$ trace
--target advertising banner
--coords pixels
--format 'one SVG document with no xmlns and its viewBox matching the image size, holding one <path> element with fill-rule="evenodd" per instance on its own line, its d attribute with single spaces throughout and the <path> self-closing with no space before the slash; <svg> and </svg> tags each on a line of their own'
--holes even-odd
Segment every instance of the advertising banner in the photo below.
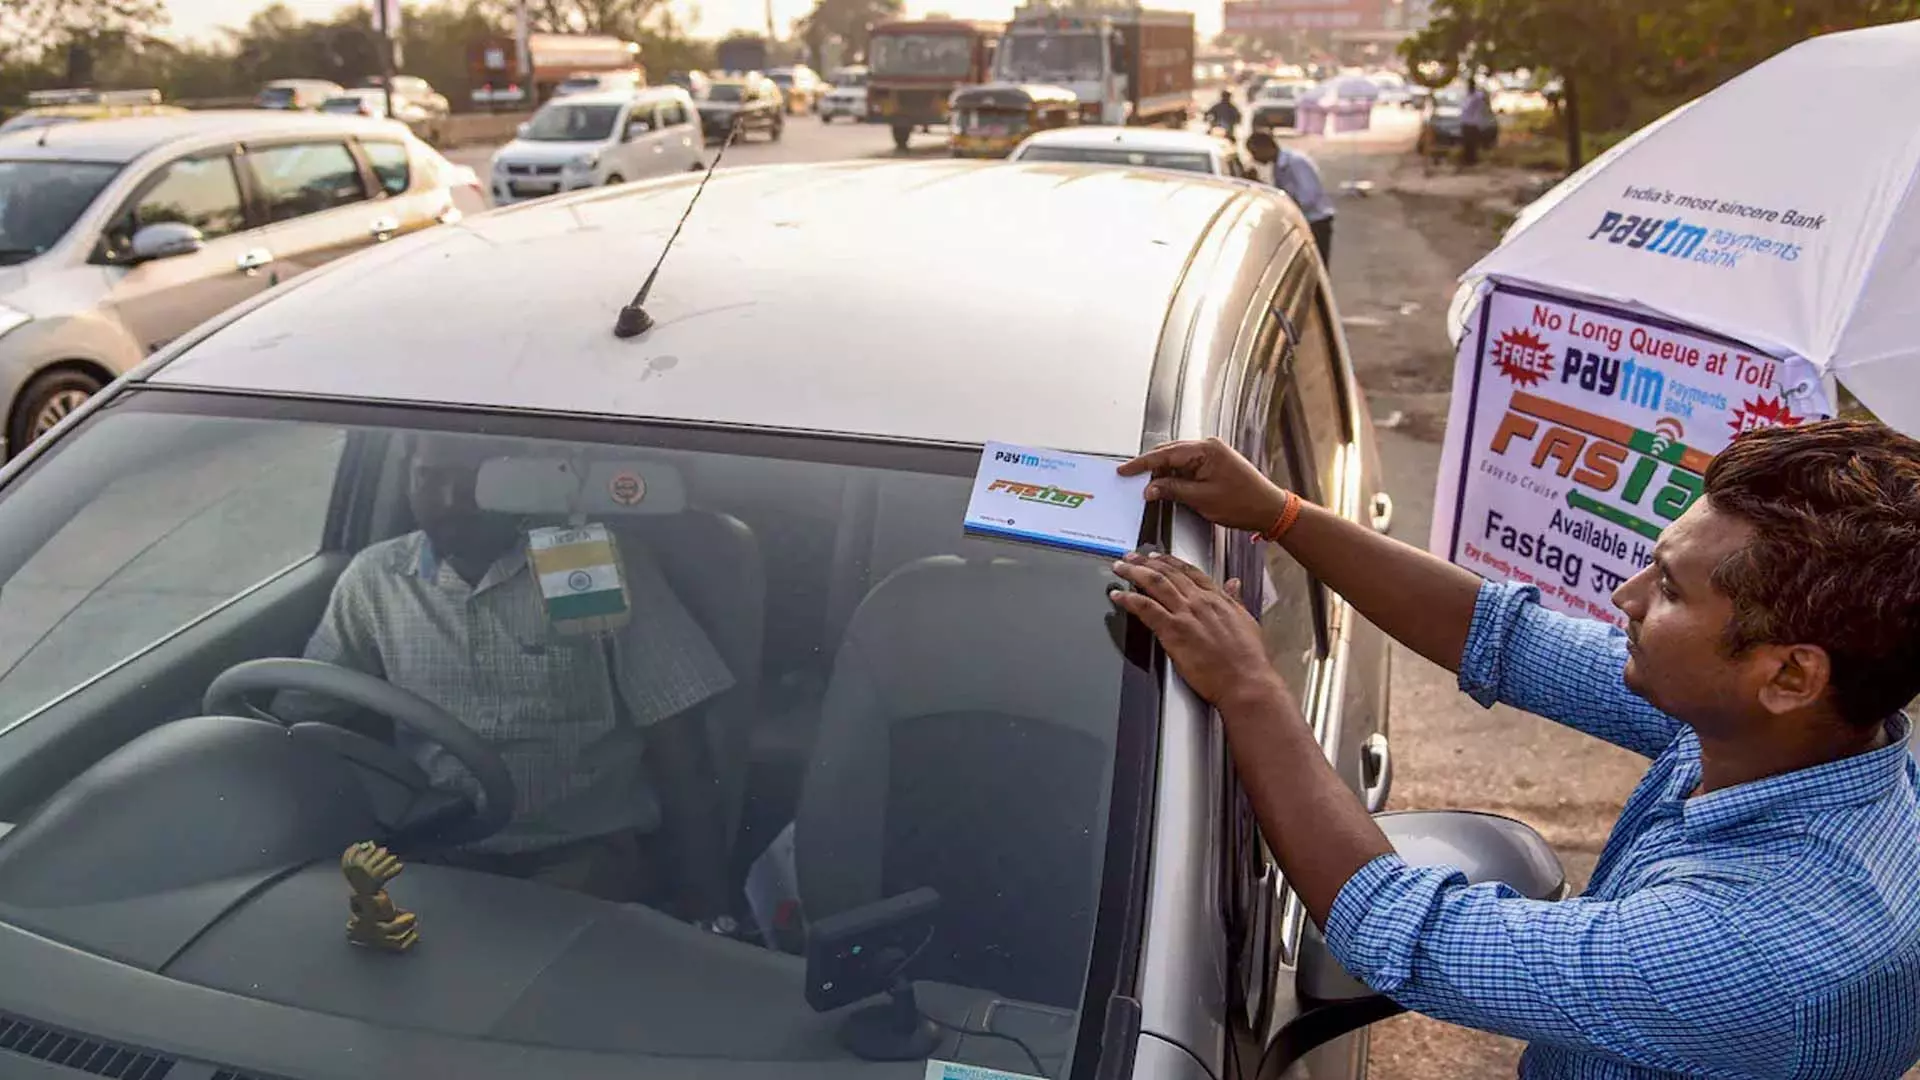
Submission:
<svg viewBox="0 0 1920 1080">
<path fill-rule="evenodd" d="M 1740 431 L 1825 417 L 1830 411 L 1807 364 L 1770 357 L 1736 342 L 1661 319 L 1502 284 L 1482 297 L 1459 344 L 1446 440 L 1436 494 L 1430 550 L 1486 578 L 1534 583 L 1550 608 L 1625 625 L 1609 598 L 1622 582 L 1650 562 L 1658 535 L 1702 494 L 1706 465 Z"/>
</svg>

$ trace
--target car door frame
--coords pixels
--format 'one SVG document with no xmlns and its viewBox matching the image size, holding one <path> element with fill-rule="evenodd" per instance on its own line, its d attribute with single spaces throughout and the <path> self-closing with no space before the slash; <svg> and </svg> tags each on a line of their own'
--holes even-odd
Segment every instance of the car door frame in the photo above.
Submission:
<svg viewBox="0 0 1920 1080">
<path fill-rule="evenodd" d="M 386 239 L 402 236 L 441 224 L 451 201 L 433 198 L 440 188 L 435 185 L 422 183 L 424 163 L 410 136 L 382 137 L 359 133 L 352 139 L 350 149 L 363 173 L 362 183 L 374 192 L 371 202 L 392 206 L 400 228 Z M 368 148 L 368 143 L 397 146 L 405 153 L 408 172 L 408 187 L 401 193 L 389 192 L 381 181 Z"/>
<path fill-rule="evenodd" d="M 704 166 L 699 145 L 701 141 L 698 129 L 697 111 L 690 99 L 670 94 L 655 102 L 654 111 L 657 132 L 662 140 L 663 152 L 670 160 L 659 175 L 686 171 Z M 683 116 L 680 123 L 669 125 L 662 122 L 663 111 L 670 106 L 678 106 Z"/>
<path fill-rule="evenodd" d="M 1324 1018 L 1302 1008 L 1293 980 L 1307 916 L 1297 896 L 1288 888 L 1229 761 L 1221 761 L 1223 859 L 1220 887 L 1228 931 L 1229 1037 L 1243 1066 L 1249 1053 L 1255 1059 L 1244 1077 L 1272 1080 L 1280 1075 L 1337 1078 L 1363 1075 L 1369 1041 L 1365 1023 L 1350 1024 L 1297 1059 L 1282 1060 L 1294 1025 L 1324 1024 Z M 1306 305 L 1321 303 L 1341 430 L 1331 491 L 1323 491 L 1311 441 L 1292 433 L 1302 431 L 1302 404 L 1297 391 L 1282 395 L 1287 439 L 1277 450 L 1287 456 L 1301 494 L 1354 521 L 1362 512 L 1360 492 L 1367 471 L 1358 437 L 1365 430 L 1356 411 L 1358 394 L 1323 270 L 1298 231 L 1274 258 L 1256 293 L 1263 301 L 1251 308 L 1229 377 L 1222 380 L 1216 435 L 1245 453 L 1264 449 L 1248 442 L 1264 433 L 1278 378 L 1292 384 Z M 1303 686 L 1295 688 L 1303 714 L 1334 767 L 1357 796 L 1365 798 L 1367 737 L 1384 724 L 1384 712 L 1372 717 L 1350 709 L 1355 697 L 1349 685 L 1356 619 L 1344 600 L 1310 577 L 1316 648 Z M 1215 528 L 1219 572 L 1243 578 L 1243 597 L 1257 619 L 1262 601 L 1256 542 L 1246 535 Z"/>
<path fill-rule="evenodd" d="M 112 297 L 128 277 L 144 265 L 110 258 L 106 251 L 106 231 L 159 185 L 166 170 L 184 160 L 224 155 L 232 169 L 240 199 L 244 228 L 206 242 L 201 251 L 177 258 L 199 260 L 210 257 L 217 261 L 231 254 L 235 260 L 224 271 L 264 280 L 251 293 L 256 295 L 277 283 L 268 224 L 255 190 L 251 170 L 242 165 L 244 147 L 241 140 L 222 140 L 213 143 L 174 148 L 165 159 L 146 168 L 143 176 L 93 228 L 92 242 L 86 253 L 86 261 L 108 272 L 123 271 L 108 287 L 108 304 L 115 306 L 117 319 L 144 356 L 152 354 L 206 318 L 187 318 L 179 331 L 149 342 L 120 316 Z M 238 259 L 257 250 L 264 251 L 267 259 L 250 268 L 241 268 Z M 209 313 L 207 318 L 234 305 L 227 303 Z M 249 297 L 243 295 L 232 303 L 242 302 Z M 174 260 L 154 260 L 155 265 Z"/>
</svg>

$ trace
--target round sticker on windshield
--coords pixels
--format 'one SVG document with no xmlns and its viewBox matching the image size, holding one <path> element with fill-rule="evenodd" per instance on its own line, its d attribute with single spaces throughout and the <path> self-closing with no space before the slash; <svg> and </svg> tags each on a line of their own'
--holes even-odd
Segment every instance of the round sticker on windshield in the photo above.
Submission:
<svg viewBox="0 0 1920 1080">
<path fill-rule="evenodd" d="M 609 493 L 612 500 L 619 506 L 635 506 L 644 499 L 646 490 L 645 482 L 639 474 L 631 472 L 623 472 L 615 475 L 610 482 Z"/>
</svg>

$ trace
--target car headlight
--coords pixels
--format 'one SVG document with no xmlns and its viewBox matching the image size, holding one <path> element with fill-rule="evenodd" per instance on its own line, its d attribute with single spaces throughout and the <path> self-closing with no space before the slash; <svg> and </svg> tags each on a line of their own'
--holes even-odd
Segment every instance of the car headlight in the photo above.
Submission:
<svg viewBox="0 0 1920 1080">
<path fill-rule="evenodd" d="M 0 337 L 30 321 L 32 317 L 26 313 L 0 303 Z"/>
<path fill-rule="evenodd" d="M 589 152 L 575 157 L 567 162 L 567 167 L 576 171 L 584 171 L 592 169 L 598 165 L 599 156 L 598 152 Z"/>
</svg>

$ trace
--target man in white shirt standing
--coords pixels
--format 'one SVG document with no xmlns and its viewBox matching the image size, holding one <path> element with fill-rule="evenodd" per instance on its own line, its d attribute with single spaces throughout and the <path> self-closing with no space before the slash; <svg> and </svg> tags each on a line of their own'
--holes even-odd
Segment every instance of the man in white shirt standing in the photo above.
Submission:
<svg viewBox="0 0 1920 1080">
<path fill-rule="evenodd" d="M 1272 182 L 1291 197 L 1301 209 L 1309 224 L 1316 247 L 1324 264 L 1330 267 L 1332 230 L 1336 209 L 1314 162 L 1304 154 L 1282 148 L 1269 132 L 1262 130 L 1251 133 L 1246 140 L 1246 148 L 1255 161 L 1271 170 Z"/>
</svg>

